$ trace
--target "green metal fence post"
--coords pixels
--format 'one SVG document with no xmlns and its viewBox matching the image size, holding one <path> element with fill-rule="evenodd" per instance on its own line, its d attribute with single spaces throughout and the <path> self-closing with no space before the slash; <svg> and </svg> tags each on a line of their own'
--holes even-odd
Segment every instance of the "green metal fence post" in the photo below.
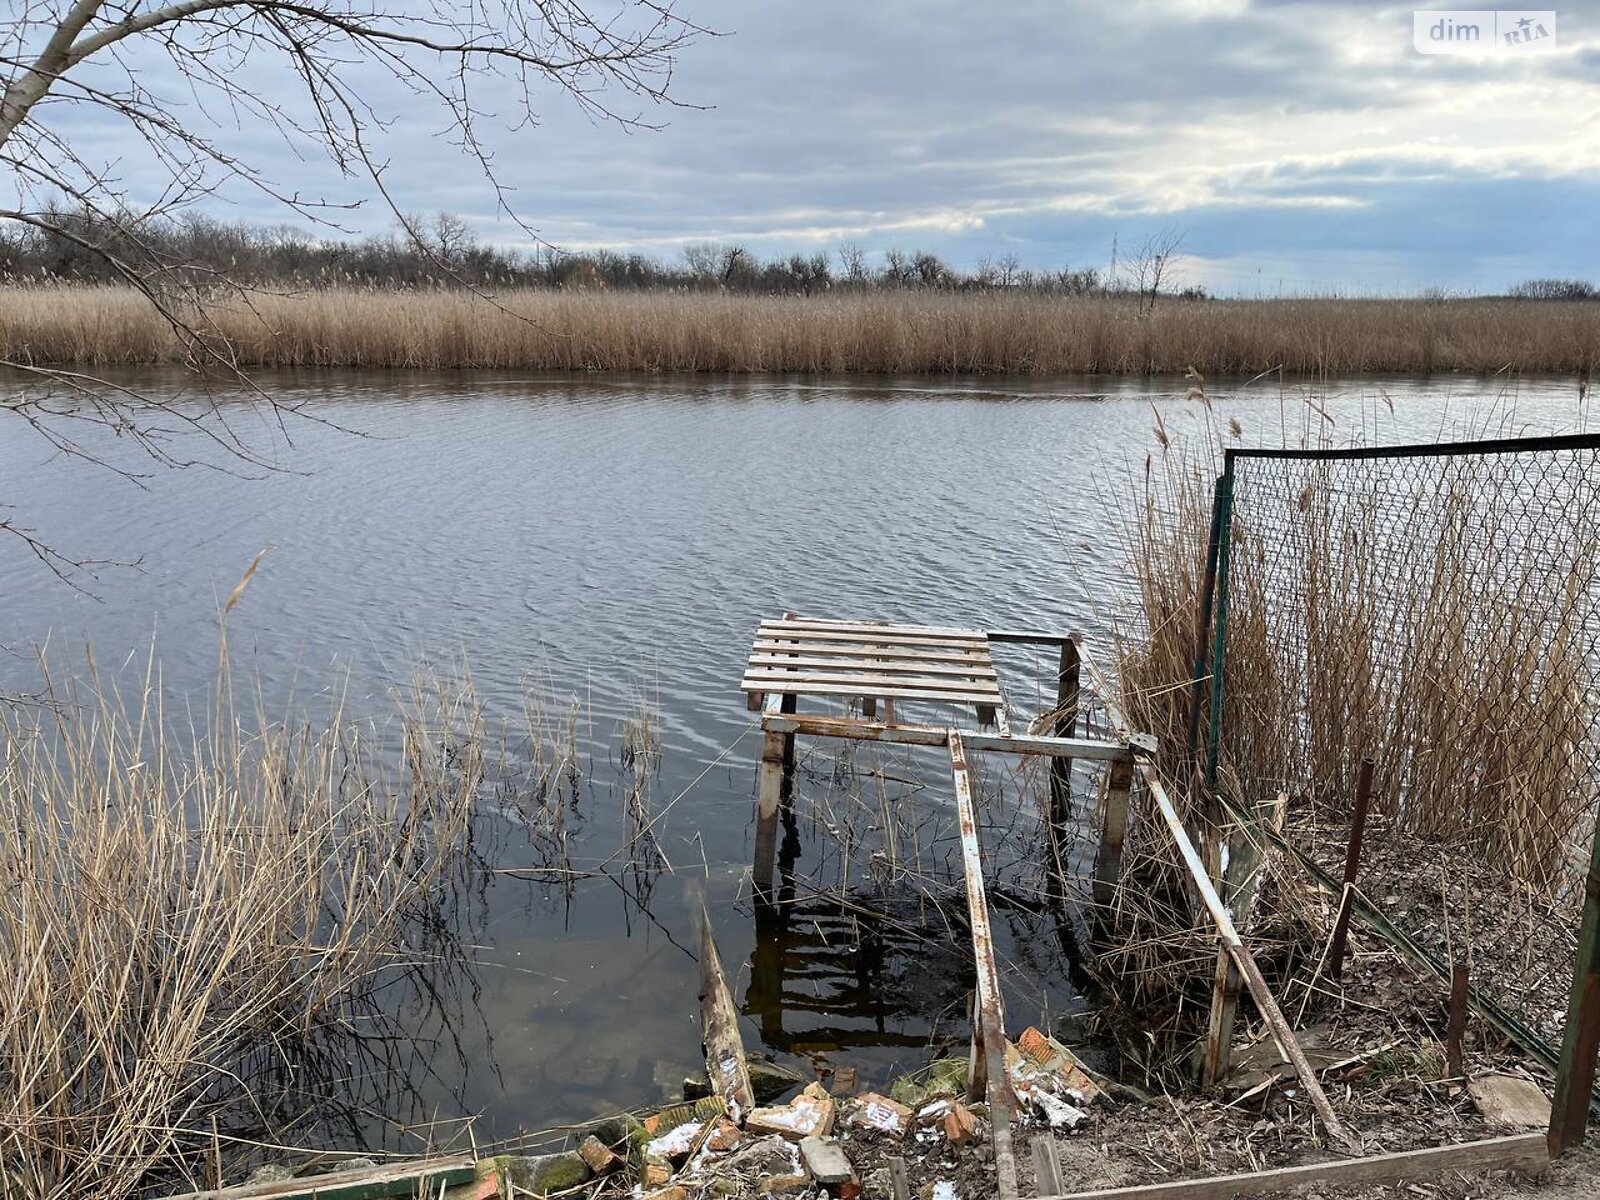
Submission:
<svg viewBox="0 0 1600 1200">
<path fill-rule="evenodd" d="M 1552 1157 L 1584 1142 L 1589 1110 L 1589 1102 L 1596 1074 L 1596 1057 L 1600 1047 L 1600 827 L 1597 827 L 1591 848 L 1591 860 L 1587 877 L 1582 919 L 1577 946 L 1577 958 L 1552 1106 L 1549 1146 Z"/>
<path fill-rule="evenodd" d="M 1206 558 L 1200 591 L 1200 604 L 1197 620 L 1195 654 L 1190 694 L 1186 744 L 1186 762 L 1194 763 L 1198 748 L 1200 715 L 1209 668 L 1208 645 L 1211 632 L 1219 550 L 1219 528 L 1222 506 L 1222 476 L 1215 483 Z"/>
<path fill-rule="evenodd" d="M 1215 503 L 1218 512 L 1215 623 L 1211 663 L 1211 685 L 1205 782 L 1208 797 L 1206 808 L 1209 820 L 1216 790 L 1220 751 L 1225 650 L 1229 597 L 1234 470 L 1234 451 L 1225 452 L 1223 473 L 1216 484 Z"/>
</svg>

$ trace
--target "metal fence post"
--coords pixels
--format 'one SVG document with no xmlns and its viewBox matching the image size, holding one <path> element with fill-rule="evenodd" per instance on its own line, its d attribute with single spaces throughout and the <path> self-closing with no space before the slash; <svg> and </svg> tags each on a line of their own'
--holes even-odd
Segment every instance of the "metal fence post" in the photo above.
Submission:
<svg viewBox="0 0 1600 1200">
<path fill-rule="evenodd" d="M 1593 837 L 1577 951 L 1577 957 L 1552 1108 L 1549 1145 L 1552 1156 L 1560 1154 L 1584 1141 L 1596 1068 L 1596 1056 L 1600 1046 L 1600 825 Z"/>
<path fill-rule="evenodd" d="M 1211 686 L 1205 780 L 1208 797 L 1205 806 L 1208 821 L 1214 821 L 1213 802 L 1208 798 L 1216 792 L 1219 761 L 1223 697 L 1224 664 L 1228 609 L 1234 474 L 1234 451 L 1225 452 L 1223 473 L 1216 483 L 1215 502 L 1218 510 L 1215 624 L 1211 664 Z"/>
<path fill-rule="evenodd" d="M 1198 750 L 1200 714 L 1209 669 L 1208 642 L 1212 629 L 1212 617 L 1219 557 L 1219 527 L 1223 505 L 1223 480 L 1220 475 L 1214 484 L 1210 526 L 1197 620 L 1195 654 L 1189 705 L 1186 745 L 1187 761 L 1193 762 Z"/>
</svg>

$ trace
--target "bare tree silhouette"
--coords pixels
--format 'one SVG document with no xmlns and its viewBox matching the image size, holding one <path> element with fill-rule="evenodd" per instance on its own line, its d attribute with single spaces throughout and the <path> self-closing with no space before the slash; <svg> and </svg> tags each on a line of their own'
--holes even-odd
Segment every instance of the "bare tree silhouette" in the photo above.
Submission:
<svg viewBox="0 0 1600 1200">
<path fill-rule="evenodd" d="M 78 433 L 83 421 L 131 440 L 158 464 L 180 467 L 220 450 L 225 461 L 266 465 L 233 414 L 265 408 L 281 429 L 287 408 L 251 384 L 220 328 L 206 317 L 219 304 L 249 305 L 249 293 L 225 271 L 176 258 L 147 233 L 164 219 L 225 187 L 251 189 L 295 215 L 332 225 L 361 198 L 307 196 L 276 181 L 244 152 L 254 134 L 270 129 L 297 154 L 320 153 L 330 158 L 355 193 L 372 190 L 419 246 L 448 250 L 446 229 L 423 229 L 398 206 L 373 142 L 400 114 L 377 107 L 385 77 L 436 117 L 493 194 L 500 213 L 519 221 L 499 176 L 477 92 L 496 77 L 516 107 L 492 116 L 514 132 L 538 123 L 537 100 L 547 93 L 574 101 L 596 119 L 642 129 L 667 104 L 676 55 L 704 30 L 674 12 L 669 0 L 609 0 L 603 16 L 576 0 L 247 0 L 15 0 L 0 19 L 0 161 L 10 179 L 0 199 L 0 218 L 50 235 L 105 263 L 112 278 L 138 291 L 176 335 L 197 385 L 180 401 L 112 384 L 89 373 L 0 359 L 15 383 L 0 399 L 4 411 L 21 419 L 63 452 L 102 460 Z M 80 139 L 86 109 L 121 125 L 115 154 L 135 150 L 155 168 L 160 186 L 135 190 L 121 174 L 120 159 L 104 159 Z M 255 65 L 266 58 L 297 80 L 296 95 L 266 94 L 251 85 Z M 0 530 L 19 535 L 58 574 L 74 565 L 0 512 Z M 185 108 L 229 117 L 206 125 L 238 134 L 208 132 L 184 117 Z M 219 402 L 218 380 L 247 407 Z"/>
</svg>

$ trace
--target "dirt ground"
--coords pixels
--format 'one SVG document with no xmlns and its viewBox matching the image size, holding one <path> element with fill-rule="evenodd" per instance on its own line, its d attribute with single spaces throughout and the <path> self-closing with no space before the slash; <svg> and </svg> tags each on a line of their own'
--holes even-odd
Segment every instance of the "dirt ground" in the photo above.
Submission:
<svg viewBox="0 0 1600 1200">
<path fill-rule="evenodd" d="M 1584 1147 L 1555 1162 L 1547 1174 L 1536 1179 L 1501 1172 L 1455 1175 L 1439 1180 L 1384 1187 L 1332 1188 L 1309 1185 L 1287 1194 L 1310 1200 L 1509 1200 L 1576 1200 L 1580 1197 L 1600 1197 L 1600 1149 Z M 979 1200 L 994 1195 L 994 1162 L 992 1149 L 984 1144 L 957 1153 L 942 1143 L 885 1142 L 869 1136 L 849 1138 L 846 1149 L 864 1185 L 863 1200 L 887 1200 L 889 1193 L 875 1186 L 874 1173 L 884 1168 L 889 1154 L 904 1157 L 913 1194 L 927 1197 L 938 1181 L 951 1181 L 960 1200 Z M 1149 1168 L 1141 1156 L 1107 1139 L 1119 1128 L 1113 1121 L 1094 1133 L 1056 1136 L 1063 1179 L 1070 1193 L 1125 1187 L 1149 1181 Z M 1031 1149 L 1033 1129 L 1017 1128 L 1015 1140 L 1021 1195 L 1038 1195 Z M 1523 1131 L 1487 1130 L 1485 1136 Z"/>
<path fill-rule="evenodd" d="M 1398 830 L 1376 813 L 1369 821 L 1358 887 L 1388 918 L 1441 960 L 1468 963 L 1473 987 L 1497 1001 L 1551 1045 L 1559 1045 L 1576 952 L 1580 912 L 1570 896 L 1561 901 L 1537 895 L 1508 881 L 1495 864 L 1469 848 Z M 1318 828 L 1304 822 L 1290 831 L 1291 840 L 1308 849 L 1323 868 L 1337 876 L 1343 869 L 1348 831 L 1341 824 Z"/>
</svg>

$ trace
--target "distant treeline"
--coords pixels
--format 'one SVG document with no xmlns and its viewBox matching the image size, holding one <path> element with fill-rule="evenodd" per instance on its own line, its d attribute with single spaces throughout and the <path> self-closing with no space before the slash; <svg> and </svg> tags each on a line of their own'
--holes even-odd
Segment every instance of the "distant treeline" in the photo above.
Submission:
<svg viewBox="0 0 1600 1200">
<path fill-rule="evenodd" d="M 571 252 L 547 247 L 524 253 L 480 242 L 464 219 L 448 213 L 410 218 L 390 234 L 357 238 L 315 236 L 304 228 L 227 222 L 193 212 L 159 220 L 119 221 L 60 211 L 45 214 L 60 231 L 0 221 L 0 283 L 118 284 L 127 282 L 95 247 L 105 247 L 126 262 L 165 267 L 192 283 L 210 276 L 254 286 L 596 289 L 618 291 L 709 291 L 759 295 L 801 295 L 850 290 L 991 291 L 1079 297 L 1106 296 L 1138 297 L 1141 308 L 1153 307 L 1157 297 L 1209 300 L 1207 289 L 1174 280 L 1179 238 L 1169 233 L 1148 240 L 1110 265 L 1032 269 L 1013 254 L 981 259 L 972 269 L 958 269 L 930 251 L 890 249 L 875 253 L 851 242 L 828 251 L 763 258 L 740 243 L 693 243 L 671 258 L 606 250 Z M 1501 295 L 1520 300 L 1582 301 L 1600 298 L 1600 287 L 1579 279 L 1535 279 L 1518 284 Z M 1422 299 L 1462 298 L 1431 290 Z"/>
<path fill-rule="evenodd" d="M 161 263 L 195 277 L 214 273 L 248 285 L 546 288 L 601 288 L 613 290 L 704 290 L 791 295 L 847 288 L 1035 291 L 1063 295 L 1169 293 L 1162 283 L 1175 246 L 1147 246 L 1141 255 L 1129 258 L 1115 275 L 1092 266 L 1041 272 L 1024 266 L 1015 255 L 983 260 L 972 270 L 958 270 L 932 252 L 891 249 L 876 255 L 852 243 L 831 251 L 762 258 L 742 244 L 692 243 L 673 259 L 604 250 L 569 252 L 546 248 L 527 253 L 484 244 L 463 219 L 450 214 L 410 219 L 393 233 L 356 239 L 314 236 L 302 228 L 225 222 L 196 213 L 150 222 L 112 222 L 59 211 L 48 216 L 63 232 L 0 223 L 0 278 L 16 282 L 124 283 L 123 278 L 91 245 L 107 247 L 129 262 Z M 1204 299 L 1203 289 L 1191 288 L 1176 294 Z"/>
</svg>

